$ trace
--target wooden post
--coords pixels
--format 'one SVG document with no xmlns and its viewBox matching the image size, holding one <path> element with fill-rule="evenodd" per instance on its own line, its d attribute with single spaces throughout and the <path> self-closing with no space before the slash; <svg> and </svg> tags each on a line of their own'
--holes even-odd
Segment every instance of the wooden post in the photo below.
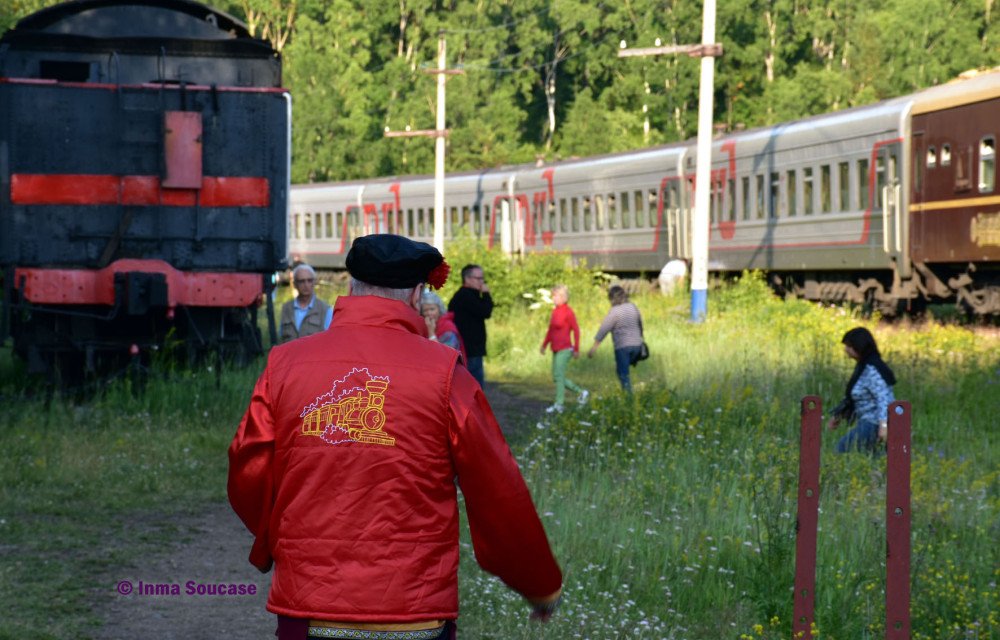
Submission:
<svg viewBox="0 0 1000 640">
<path fill-rule="evenodd" d="M 911 406 L 909 402 L 897 401 L 890 404 L 888 412 L 886 514 L 886 640 L 910 640 L 910 580 L 911 536 Z"/>
<path fill-rule="evenodd" d="M 811 628 L 815 618 L 815 587 L 819 490 L 819 479 L 822 421 L 822 404 L 819 396 L 804 396 L 801 403 L 800 446 L 798 500 L 796 526 L 796 550 L 794 600 L 793 605 L 793 638 L 811 638 Z"/>
</svg>

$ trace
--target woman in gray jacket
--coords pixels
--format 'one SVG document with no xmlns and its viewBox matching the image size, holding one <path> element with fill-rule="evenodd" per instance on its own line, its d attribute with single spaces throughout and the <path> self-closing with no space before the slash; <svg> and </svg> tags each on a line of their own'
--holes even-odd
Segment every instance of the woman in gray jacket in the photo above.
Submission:
<svg viewBox="0 0 1000 640">
<path fill-rule="evenodd" d="M 643 335 L 641 315 L 637 307 L 629 301 L 627 292 L 620 286 L 615 285 L 609 289 L 608 296 L 612 306 L 597 332 L 594 344 L 588 352 L 588 358 L 592 358 L 599 344 L 610 331 L 614 348 L 617 374 L 623 389 L 631 394 L 630 366 L 637 361 L 643 342 Z"/>
</svg>

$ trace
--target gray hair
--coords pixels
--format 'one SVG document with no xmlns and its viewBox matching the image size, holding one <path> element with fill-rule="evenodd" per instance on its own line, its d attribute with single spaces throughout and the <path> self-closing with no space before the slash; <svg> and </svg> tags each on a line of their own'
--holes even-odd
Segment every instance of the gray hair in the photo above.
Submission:
<svg viewBox="0 0 1000 640">
<path fill-rule="evenodd" d="M 564 284 L 557 284 L 552 288 L 551 293 L 553 295 L 558 292 L 562 292 L 565 296 L 568 303 L 569 300 L 569 291 L 568 287 Z"/>
<path fill-rule="evenodd" d="M 441 315 L 445 315 L 446 311 L 445 305 L 439 295 L 432 291 L 425 290 L 421 296 L 420 303 L 421 306 L 431 304 L 436 305 L 440 310 Z"/>
<path fill-rule="evenodd" d="M 351 280 L 352 295 L 359 296 L 370 295 L 403 302 L 407 302 L 414 287 L 411 287 L 399 289 L 373 285 L 363 282 L 352 277 Z"/>
<path fill-rule="evenodd" d="M 307 264 L 303 263 L 297 266 L 293 269 L 292 274 L 293 279 L 298 272 L 302 270 L 307 270 L 315 279 L 315 272 L 314 268 Z"/>
</svg>

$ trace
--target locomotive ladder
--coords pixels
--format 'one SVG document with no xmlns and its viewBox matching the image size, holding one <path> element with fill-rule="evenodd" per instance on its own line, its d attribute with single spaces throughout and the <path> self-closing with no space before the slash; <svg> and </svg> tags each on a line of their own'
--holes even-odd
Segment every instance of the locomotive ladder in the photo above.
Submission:
<svg viewBox="0 0 1000 640">
<path fill-rule="evenodd" d="M 910 496 L 911 444 L 911 407 L 909 402 L 897 401 L 889 405 L 887 447 L 886 525 L 886 640 L 910 639 L 910 591 L 911 513 Z M 815 586 L 819 484 L 820 445 L 822 424 L 822 405 L 819 396 L 805 396 L 801 402 L 801 419 L 800 460 L 796 533 L 796 553 L 793 613 L 793 638 L 811 638 L 814 624 Z"/>
</svg>

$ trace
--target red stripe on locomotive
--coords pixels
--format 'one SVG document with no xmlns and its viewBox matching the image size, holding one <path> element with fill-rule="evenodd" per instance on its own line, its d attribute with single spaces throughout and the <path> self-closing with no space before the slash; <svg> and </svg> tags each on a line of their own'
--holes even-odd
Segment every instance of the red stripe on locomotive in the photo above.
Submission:
<svg viewBox="0 0 1000 640">
<path fill-rule="evenodd" d="M 164 274 L 166 278 L 168 307 L 172 308 L 179 305 L 197 307 L 246 307 L 258 301 L 261 291 L 261 275 L 249 273 L 196 273 L 182 272 L 159 260 L 121 259 L 100 270 L 23 268 L 15 269 L 15 282 L 19 284 L 23 281 L 23 294 L 30 302 L 38 304 L 64 304 L 113 305 L 115 301 L 114 274 L 135 272 Z"/>
<path fill-rule="evenodd" d="M 11 202 L 20 205 L 113 205 L 117 204 L 147 206 L 153 205 L 219 207 L 266 207 L 270 205 L 270 185 L 268 178 L 246 177 L 203 177 L 201 189 L 170 189 L 162 186 L 160 178 L 156 176 L 130 176 L 63 174 L 11 174 Z"/>
</svg>

